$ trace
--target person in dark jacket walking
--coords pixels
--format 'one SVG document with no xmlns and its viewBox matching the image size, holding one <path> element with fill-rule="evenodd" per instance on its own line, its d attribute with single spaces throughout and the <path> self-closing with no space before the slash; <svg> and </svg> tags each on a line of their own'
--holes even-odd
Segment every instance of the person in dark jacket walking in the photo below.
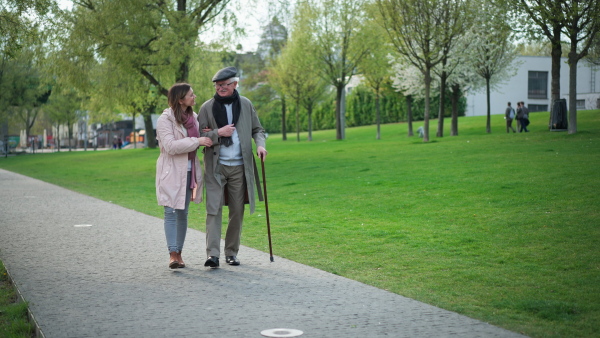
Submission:
<svg viewBox="0 0 600 338">
<path fill-rule="evenodd" d="M 523 116 L 521 121 L 522 125 L 524 122 L 524 127 L 525 132 L 529 132 L 529 130 L 527 129 L 527 125 L 528 127 L 530 123 L 529 116 L 529 111 L 524 102 L 522 101 L 521 100 L 520 104 Z"/>
<path fill-rule="evenodd" d="M 508 105 L 505 111 L 506 127 L 506 132 L 509 133 L 509 129 L 513 129 L 512 130 L 514 134 L 516 132 L 514 128 L 512 127 L 512 123 L 516 116 L 515 111 L 511 106 L 511 102 L 508 102 Z"/>
<path fill-rule="evenodd" d="M 519 121 L 519 125 L 518 130 L 519 128 L 519 133 L 524 132 L 522 131 L 528 132 L 527 128 L 526 128 L 528 123 L 528 119 L 525 118 L 525 114 L 521 102 L 517 102 L 517 120 Z"/>
</svg>

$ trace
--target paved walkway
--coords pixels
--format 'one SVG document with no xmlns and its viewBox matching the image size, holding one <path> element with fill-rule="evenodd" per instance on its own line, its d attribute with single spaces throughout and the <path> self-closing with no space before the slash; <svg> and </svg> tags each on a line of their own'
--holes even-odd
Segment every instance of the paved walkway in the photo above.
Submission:
<svg viewBox="0 0 600 338">
<path fill-rule="evenodd" d="M 225 264 L 219 269 L 204 268 L 204 233 L 190 229 L 184 252 L 187 268 L 175 270 L 168 269 L 162 220 L 34 179 L 0 169 L 0 257 L 29 306 L 43 336 L 47 338 L 62 337 L 260 337 L 263 330 L 281 328 L 301 330 L 305 337 L 516 337 L 520 335 L 470 318 L 313 268 L 278 257 L 271 264 L 268 254 L 243 246 L 240 253 L 242 265 L 234 268 Z"/>
</svg>

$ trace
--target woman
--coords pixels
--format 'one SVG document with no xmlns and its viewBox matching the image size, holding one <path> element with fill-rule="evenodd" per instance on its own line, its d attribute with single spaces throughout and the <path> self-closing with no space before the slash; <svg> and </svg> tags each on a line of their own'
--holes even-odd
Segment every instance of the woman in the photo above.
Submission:
<svg viewBox="0 0 600 338">
<path fill-rule="evenodd" d="M 202 200 L 202 171 L 197 154 L 197 149 L 201 146 L 212 146 L 212 140 L 207 137 L 199 137 L 199 131 L 197 121 L 197 114 L 193 112 L 196 96 L 188 83 L 175 83 L 168 92 L 168 103 L 170 107 L 164 110 L 157 122 L 157 137 L 160 147 L 160 154 L 157 161 L 156 174 L 156 189 L 158 204 L 164 206 L 164 226 L 168 250 L 170 255 L 169 268 L 173 269 L 185 267 L 181 254 L 187 231 L 187 222 L 188 208 L 190 199 L 199 204 Z"/>
</svg>

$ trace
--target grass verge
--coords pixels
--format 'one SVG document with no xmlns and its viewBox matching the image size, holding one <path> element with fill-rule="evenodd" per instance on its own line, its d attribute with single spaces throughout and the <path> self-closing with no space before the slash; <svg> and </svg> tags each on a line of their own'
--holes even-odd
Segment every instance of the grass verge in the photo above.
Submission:
<svg viewBox="0 0 600 338">
<path fill-rule="evenodd" d="M 33 326 L 28 320 L 27 305 L 25 302 L 20 302 L 18 298 L 17 293 L 9 278 L 8 274 L 2 262 L 0 262 L 0 337 L 11 338 L 30 338 L 35 336 L 35 332 Z"/>
<path fill-rule="evenodd" d="M 600 111 L 578 112 L 579 133 L 548 132 L 548 113 L 531 113 L 530 133 L 506 134 L 502 116 L 492 116 L 492 134 L 485 133 L 485 117 L 463 117 L 459 119 L 459 136 L 436 138 L 425 144 L 418 137 L 406 138 L 406 124 L 382 125 L 380 141 L 375 139 L 375 126 L 347 129 L 345 141 L 335 141 L 335 130 L 313 132 L 313 142 L 307 142 L 305 132 L 300 141 L 282 141 L 280 135 L 271 135 L 267 142 L 269 153 L 266 165 L 270 214 L 274 254 L 534 337 L 595 336 L 600 335 L 600 205 L 598 168 L 600 164 Z M 163 209 L 156 204 L 154 182 L 155 164 L 159 150 L 139 149 L 134 150 L 71 152 L 19 156 L 0 160 L 0 167 L 30 176 L 161 218 Z M 246 214 L 242 244 L 268 252 L 264 205 L 259 205 L 255 214 Z M 190 226 L 200 230 L 204 229 L 204 207 L 191 207 Z M 448 119 L 444 135 L 449 135 Z"/>
</svg>

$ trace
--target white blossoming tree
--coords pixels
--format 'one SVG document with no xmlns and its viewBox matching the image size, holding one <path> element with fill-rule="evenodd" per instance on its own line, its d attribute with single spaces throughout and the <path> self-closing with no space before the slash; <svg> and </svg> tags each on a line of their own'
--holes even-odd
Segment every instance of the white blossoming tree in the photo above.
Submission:
<svg viewBox="0 0 600 338">
<path fill-rule="evenodd" d="M 470 49 L 471 53 L 469 57 L 470 63 L 478 74 L 485 80 L 486 84 L 487 109 L 486 132 L 491 134 L 491 116 L 490 91 L 494 81 L 512 77 L 516 71 L 516 67 L 513 67 L 513 62 L 516 56 L 516 48 L 512 43 L 512 30 L 503 14 L 503 10 L 486 2 L 481 2 L 479 10 L 480 15 L 477 17 L 477 21 L 473 27 L 472 34 L 473 41 Z"/>
</svg>

